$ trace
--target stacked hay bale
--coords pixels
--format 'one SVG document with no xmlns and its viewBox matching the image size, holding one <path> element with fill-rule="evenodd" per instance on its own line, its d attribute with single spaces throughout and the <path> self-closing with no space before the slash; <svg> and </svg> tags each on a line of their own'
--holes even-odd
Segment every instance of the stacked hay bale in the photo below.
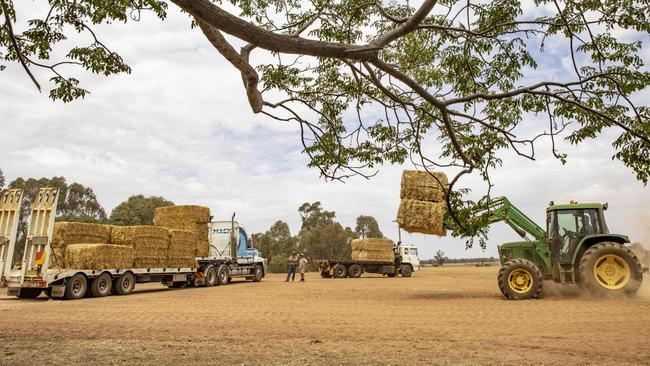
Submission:
<svg viewBox="0 0 650 366">
<path fill-rule="evenodd" d="M 65 254 L 65 262 L 69 268 L 101 270 L 106 269 L 116 269 L 133 268 L 135 260 L 135 252 L 133 248 L 129 246 L 108 244 L 73 244 L 66 247 Z"/>
<path fill-rule="evenodd" d="M 163 227 L 151 226 L 113 226 L 110 239 L 110 244 L 125 245 L 133 248 L 135 256 L 134 265 L 135 268 L 161 268 L 166 267 L 166 263 L 168 259 L 168 251 L 170 239 L 168 229 Z"/>
<path fill-rule="evenodd" d="M 377 261 L 392 262 L 394 259 L 394 255 L 393 248 L 394 244 L 392 240 L 381 238 L 370 238 L 366 239 L 356 239 L 352 240 L 351 245 L 352 252 L 351 257 L 353 260 L 360 261 Z"/>
<path fill-rule="evenodd" d="M 154 225 L 167 227 L 172 229 L 192 231 L 195 235 L 195 257 L 205 257 L 210 256 L 209 233 L 210 210 L 208 207 L 192 205 L 180 205 L 178 206 L 169 206 L 156 208 L 154 215 Z"/>
<path fill-rule="evenodd" d="M 170 268 L 191 268 L 196 267 L 195 250 L 196 252 L 196 233 L 186 230 L 168 229 L 170 240 L 165 263 L 165 267 Z"/>
<path fill-rule="evenodd" d="M 409 232 L 415 232 L 445 236 L 447 231 L 444 225 L 444 218 L 446 211 L 445 193 L 448 189 L 448 181 L 446 175 L 441 172 L 435 172 L 431 174 L 419 171 L 405 170 L 402 176 L 400 196 L 401 200 L 397 216 L 397 221 L 401 228 Z"/>
<path fill-rule="evenodd" d="M 107 225 L 88 223 L 66 222 L 55 222 L 51 242 L 51 252 L 49 262 L 49 268 L 63 268 L 70 267 L 70 264 L 66 263 L 66 248 L 71 245 L 78 244 L 97 244 L 108 243 L 111 235 L 111 226 Z"/>
</svg>

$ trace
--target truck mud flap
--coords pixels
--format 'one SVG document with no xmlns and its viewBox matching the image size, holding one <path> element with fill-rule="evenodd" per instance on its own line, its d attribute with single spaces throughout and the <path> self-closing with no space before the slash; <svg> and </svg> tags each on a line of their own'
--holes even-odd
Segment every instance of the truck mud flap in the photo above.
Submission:
<svg viewBox="0 0 650 366">
<path fill-rule="evenodd" d="M 20 287 L 9 287 L 7 291 L 7 296 L 18 296 L 20 293 Z"/>
<path fill-rule="evenodd" d="M 66 286 L 64 285 L 57 285 L 51 287 L 51 297 L 57 298 L 61 298 L 64 297 L 65 293 Z"/>
</svg>

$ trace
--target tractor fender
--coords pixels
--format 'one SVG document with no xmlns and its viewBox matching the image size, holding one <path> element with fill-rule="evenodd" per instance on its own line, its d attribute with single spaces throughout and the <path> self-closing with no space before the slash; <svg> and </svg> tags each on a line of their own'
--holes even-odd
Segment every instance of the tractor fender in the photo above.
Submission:
<svg viewBox="0 0 650 366">
<path fill-rule="evenodd" d="M 604 241 L 620 243 L 621 244 L 630 243 L 629 239 L 626 235 L 616 234 L 595 234 L 593 235 L 589 235 L 582 238 L 575 251 L 573 259 L 574 264 L 578 259 L 579 261 L 578 255 L 585 252 L 587 248 L 588 248 L 600 242 L 606 242 Z"/>
</svg>

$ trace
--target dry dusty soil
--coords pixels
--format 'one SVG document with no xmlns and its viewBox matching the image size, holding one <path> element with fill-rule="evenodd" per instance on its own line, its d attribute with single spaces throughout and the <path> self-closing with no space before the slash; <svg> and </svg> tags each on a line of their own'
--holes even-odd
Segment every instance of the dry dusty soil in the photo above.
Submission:
<svg viewBox="0 0 650 366">
<path fill-rule="evenodd" d="M 564 364 L 621 365 L 650 364 L 650 280 L 646 282 L 636 297 L 629 299 L 598 299 L 580 295 L 574 288 L 546 283 L 545 296 L 540 300 L 508 301 L 502 298 L 496 284 L 496 267 L 446 267 L 426 269 L 409 278 L 386 278 L 369 276 L 359 279 L 322 279 L 310 273 L 305 283 L 284 283 L 281 275 L 270 275 L 260 283 L 236 282 L 230 285 L 211 288 L 167 289 L 158 284 L 138 285 L 137 292 L 129 296 L 86 299 L 78 301 L 22 300 L 6 297 L 4 289 L 0 294 L 0 365 L 51 364 L 104 365 L 110 364 L 185 365 L 219 364 L 224 365 L 336 365 L 529 364 Z"/>
</svg>

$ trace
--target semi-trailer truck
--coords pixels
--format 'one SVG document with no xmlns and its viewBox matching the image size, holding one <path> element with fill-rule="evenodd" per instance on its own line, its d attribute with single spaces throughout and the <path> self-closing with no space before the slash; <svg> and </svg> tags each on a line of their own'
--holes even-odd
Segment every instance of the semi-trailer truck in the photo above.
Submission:
<svg viewBox="0 0 650 366">
<path fill-rule="evenodd" d="M 237 277 L 257 282 L 262 280 L 267 270 L 267 262 L 258 250 L 253 247 L 243 227 L 236 221 L 234 213 L 231 221 L 215 221 L 210 223 L 209 228 L 210 256 L 196 258 L 194 266 L 185 268 L 124 268 L 102 269 L 49 268 L 50 247 L 58 199 L 58 190 L 53 188 L 41 188 L 32 202 L 31 213 L 29 217 L 25 249 L 22 261 L 14 267 L 14 253 L 20 208 L 23 200 L 23 191 L 18 189 L 6 189 L 0 195 L 0 285 L 8 286 L 7 295 L 22 298 L 36 298 L 44 292 L 51 298 L 78 299 L 88 296 L 127 295 L 134 290 L 136 283 L 158 282 L 173 288 L 189 286 L 211 286 L 224 285 Z"/>
</svg>

